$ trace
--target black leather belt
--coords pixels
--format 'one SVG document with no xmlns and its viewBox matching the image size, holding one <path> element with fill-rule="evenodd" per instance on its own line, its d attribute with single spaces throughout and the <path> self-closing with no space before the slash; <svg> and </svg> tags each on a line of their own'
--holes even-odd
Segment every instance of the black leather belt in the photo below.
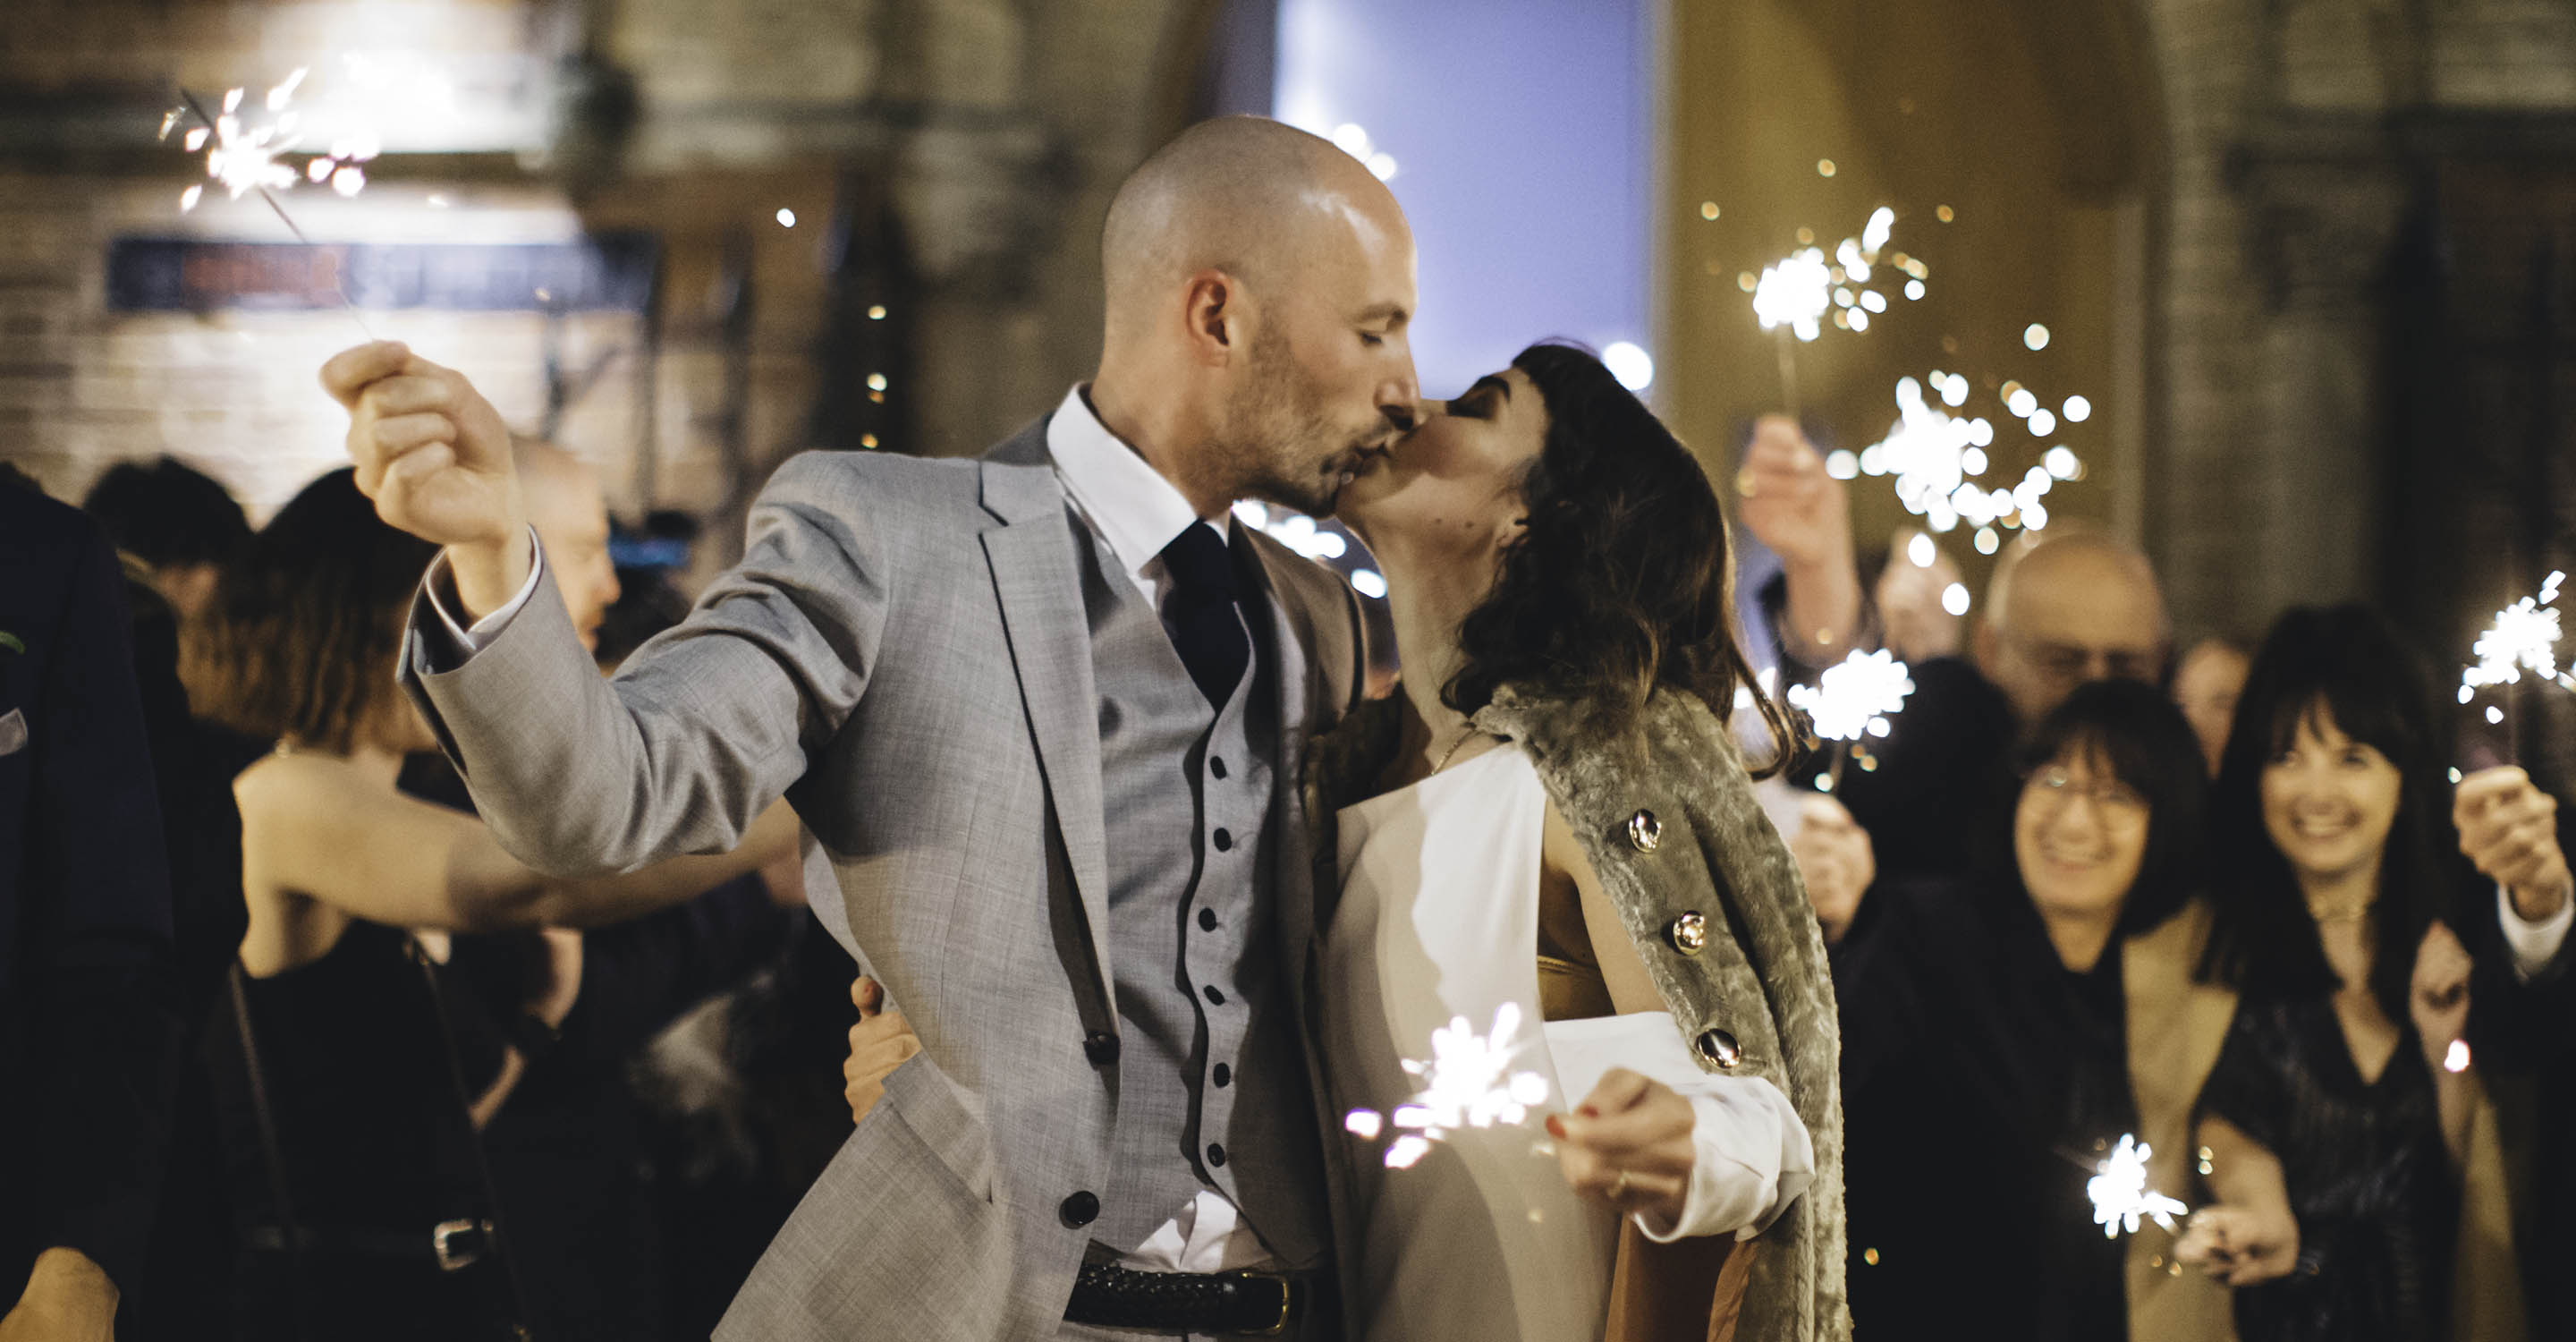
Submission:
<svg viewBox="0 0 2576 1342">
<path fill-rule="evenodd" d="M 1317 1311 L 1322 1293 L 1314 1276 L 1261 1271 L 1241 1271 L 1211 1274 L 1143 1272 L 1104 1263 L 1082 1267 L 1065 1314 L 1066 1321 L 1107 1328 L 1192 1334 L 1274 1336 Z"/>
<path fill-rule="evenodd" d="M 434 1262 L 443 1272 L 457 1272 L 476 1263 L 495 1249 L 493 1225 L 487 1220 L 458 1219 L 440 1223 L 428 1230 L 407 1232 L 369 1227 L 309 1226 L 298 1229 L 294 1246 L 304 1252 Z M 249 1247 L 257 1251 L 286 1252 L 289 1242 L 285 1231 L 271 1224 L 250 1228 L 247 1237 Z"/>
</svg>

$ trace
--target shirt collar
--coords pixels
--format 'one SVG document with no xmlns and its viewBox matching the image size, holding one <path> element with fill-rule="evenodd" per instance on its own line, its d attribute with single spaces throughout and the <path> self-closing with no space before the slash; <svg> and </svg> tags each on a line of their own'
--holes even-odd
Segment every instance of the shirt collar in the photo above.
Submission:
<svg viewBox="0 0 2576 1342">
<path fill-rule="evenodd" d="M 1141 581 L 1147 565 L 1198 519 L 1180 490 L 1102 424 L 1087 400 L 1086 387 L 1077 385 L 1069 392 L 1047 424 L 1047 446 L 1069 496 L 1107 540 L 1131 578 Z M 1223 515 L 1211 523 L 1222 536 L 1227 529 Z"/>
</svg>

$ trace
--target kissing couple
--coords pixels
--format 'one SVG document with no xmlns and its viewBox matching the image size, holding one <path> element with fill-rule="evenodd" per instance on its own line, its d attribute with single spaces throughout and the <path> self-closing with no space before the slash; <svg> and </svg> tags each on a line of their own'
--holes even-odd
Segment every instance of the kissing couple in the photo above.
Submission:
<svg viewBox="0 0 2576 1342">
<path fill-rule="evenodd" d="M 782 795 L 803 823 L 810 902 L 864 969 L 847 1079 L 858 1124 L 738 1293 L 718 1339 L 922 1342 L 1155 1336 L 1428 1339 L 1846 1339 L 1836 1011 L 1819 932 L 1791 860 L 1757 805 L 1729 715 L 1747 694 L 1783 750 L 1787 720 L 1754 685 L 1734 628 L 1728 529 L 1701 465 L 1590 353 L 1542 343 L 1447 402 L 1421 398 L 1406 337 L 1416 289 L 1412 233 L 1388 189 L 1329 142 L 1264 119 L 1200 123 L 1152 155 L 1119 189 L 1102 232 L 1107 319 L 1097 376 L 980 459 L 809 452 L 780 467 L 752 510 L 744 559 L 706 588 L 690 616 L 602 681 L 552 595 L 502 418 L 460 374 L 385 342 L 335 356 L 322 381 L 347 408 L 357 479 L 385 521 L 439 545 L 406 631 L 400 674 L 506 847 L 536 869 L 571 876 L 729 848 Z M 1389 1160 L 1434 1041 L 1460 1019 L 1548 1087 L 1528 1126 L 1464 1127 Z M 1245 498 L 1344 520 L 1386 574 L 1402 689 L 1372 701 L 1362 608 L 1345 582 L 1231 516 Z"/>
</svg>

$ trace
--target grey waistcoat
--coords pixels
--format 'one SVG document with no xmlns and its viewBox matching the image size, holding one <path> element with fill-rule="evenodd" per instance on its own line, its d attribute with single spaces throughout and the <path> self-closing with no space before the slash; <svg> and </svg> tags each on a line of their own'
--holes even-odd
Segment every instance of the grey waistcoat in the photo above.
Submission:
<svg viewBox="0 0 2576 1342">
<path fill-rule="evenodd" d="M 1278 741 L 1276 670 L 1258 560 L 1235 542 L 1239 586 L 1258 634 L 1251 666 L 1221 710 L 1213 710 L 1193 682 L 1152 605 L 1123 572 L 1112 550 L 1095 538 L 1083 580 L 1097 694 L 1113 976 L 1120 1035 L 1112 1082 L 1115 1110 L 1111 1168 L 1094 1239 L 1119 1253 L 1131 1251 L 1207 1186 L 1222 1192 L 1290 1267 L 1313 1266 L 1323 1255 L 1329 1224 L 1313 1106 L 1275 943 L 1271 815 Z"/>
</svg>

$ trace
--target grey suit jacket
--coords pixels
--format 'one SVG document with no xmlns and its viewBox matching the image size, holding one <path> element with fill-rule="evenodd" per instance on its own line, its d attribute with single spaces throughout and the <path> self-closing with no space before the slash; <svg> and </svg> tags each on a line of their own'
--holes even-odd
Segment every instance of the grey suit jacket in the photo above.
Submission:
<svg viewBox="0 0 2576 1342">
<path fill-rule="evenodd" d="M 1054 1336 L 1090 1233 L 1063 1214 L 1069 1196 L 1104 1186 L 1113 1119 L 1109 1078 L 1084 1055 L 1085 1032 L 1118 1029 L 1111 984 L 1096 694 L 1079 575 L 1092 542 L 1054 475 L 1041 421 L 978 461 L 816 452 L 785 463 L 752 510 L 746 557 L 708 589 L 686 622 L 641 649 L 612 681 L 597 676 L 555 600 L 532 600 L 479 654 L 443 673 L 425 660 L 438 616 L 416 605 L 401 671 L 505 847 L 538 869 L 566 876 L 628 869 L 672 854 L 727 850 L 765 806 L 784 793 L 809 829 L 808 882 L 820 915 L 885 985 L 921 1038 L 923 1052 L 889 1076 L 884 1100 L 857 1128 L 756 1267 L 718 1332 L 720 1338 L 977 1342 Z M 1301 1023 L 1310 1022 L 1318 906 L 1297 780 L 1307 736 L 1337 721 L 1362 691 L 1366 664 L 1358 602 L 1338 576 L 1259 536 L 1281 697 L 1276 940 Z M 1327 1143 L 1327 1173 L 1338 1196 L 1342 1152 Z"/>
</svg>

